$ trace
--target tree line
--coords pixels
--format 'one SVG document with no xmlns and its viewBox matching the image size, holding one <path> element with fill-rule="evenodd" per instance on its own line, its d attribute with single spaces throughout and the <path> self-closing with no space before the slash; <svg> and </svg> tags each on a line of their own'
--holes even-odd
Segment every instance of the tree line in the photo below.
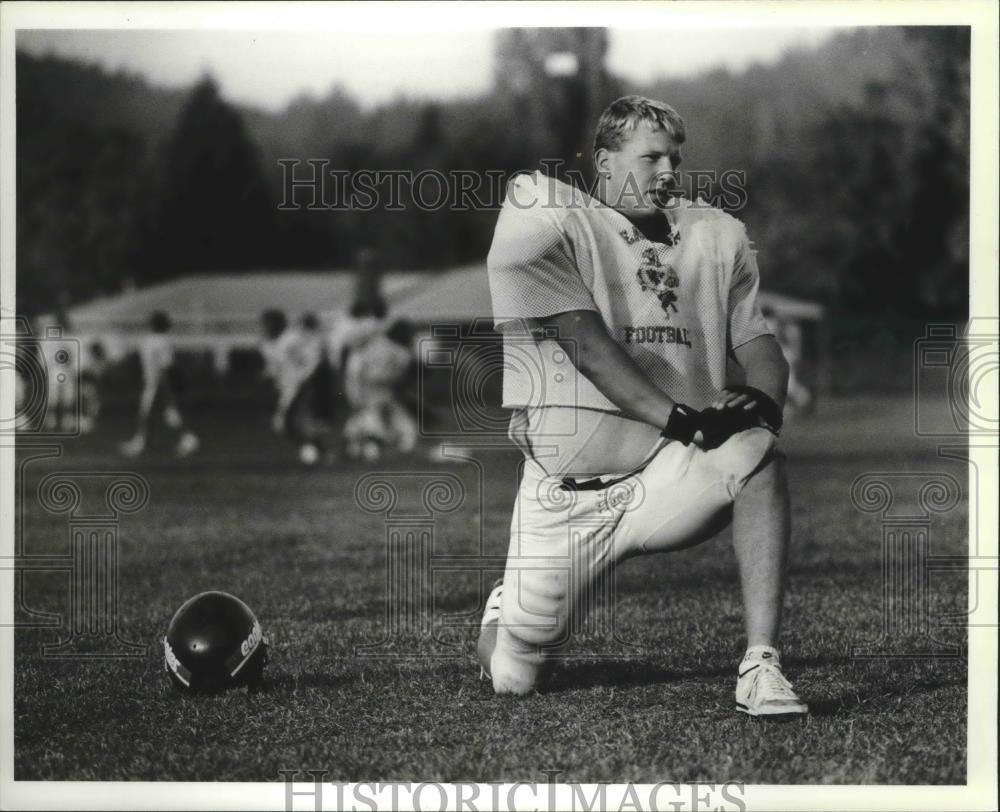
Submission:
<svg viewBox="0 0 1000 812">
<path fill-rule="evenodd" d="M 322 98 L 299 97 L 278 115 L 227 103 L 209 75 L 187 91 L 155 88 L 140 78 L 56 58 L 17 54 L 17 308 L 28 314 L 182 275 L 202 272 L 354 267 L 362 255 L 386 268 L 433 269 L 484 258 L 492 235 L 495 211 L 422 211 L 404 199 L 401 211 L 281 211 L 283 159 L 322 159 L 338 170 L 395 169 L 513 173 L 556 155 L 587 171 L 595 111 L 604 104 L 579 105 L 583 87 L 539 77 L 533 93 L 553 115 L 524 110 L 522 100 L 500 91 L 457 101 L 428 102 L 402 98 L 369 111 L 339 86 Z M 748 197 L 736 216 L 746 221 L 759 248 L 767 288 L 823 302 L 835 311 L 873 320 L 888 312 L 910 318 L 960 318 L 968 307 L 969 30 L 955 28 L 861 29 L 839 34 L 817 49 L 791 51 L 775 64 L 636 85 L 608 76 L 601 93 L 639 92 L 671 102 L 688 121 L 685 167 L 746 172 Z"/>
</svg>

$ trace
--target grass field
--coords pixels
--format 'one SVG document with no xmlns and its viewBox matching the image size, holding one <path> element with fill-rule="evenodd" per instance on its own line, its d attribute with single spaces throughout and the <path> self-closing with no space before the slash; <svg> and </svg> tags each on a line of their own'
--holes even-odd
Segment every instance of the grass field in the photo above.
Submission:
<svg viewBox="0 0 1000 812">
<path fill-rule="evenodd" d="M 64 630 L 22 628 L 15 635 L 15 773 L 17 779 L 277 781 L 281 769 L 327 769 L 327 780 L 544 780 L 541 770 L 560 770 L 559 781 L 738 781 L 750 783 L 964 783 L 966 758 L 965 629 L 934 632 L 959 646 L 959 658 L 852 660 L 850 647 L 878 638 L 882 621 L 882 521 L 851 506 L 851 482 L 866 472 L 946 472 L 965 483 L 962 464 L 936 458 L 933 446 L 914 437 L 909 399 L 859 399 L 826 403 L 818 415 L 785 430 L 794 509 L 795 543 L 783 645 L 786 671 L 814 711 L 806 721 L 773 725 L 733 712 L 734 668 L 742 650 L 741 610 L 733 557 L 726 535 L 689 552 L 631 561 L 617 574 L 616 641 L 598 633 L 582 641 L 592 654 L 628 652 L 627 660 L 582 655 L 559 670 L 549 691 L 524 699 L 497 699 L 479 678 L 473 655 L 479 608 L 506 549 L 516 456 L 507 450 L 489 454 L 482 479 L 476 465 L 387 459 L 379 470 L 457 475 L 467 489 L 463 507 L 436 519 L 434 555 L 492 556 L 481 569 L 443 571 L 433 585 L 438 657 L 380 658 L 357 656 L 356 647 L 379 642 L 385 629 L 385 519 L 357 505 L 354 485 L 368 470 L 353 464 L 306 470 L 267 432 L 265 415 L 194 418 L 204 440 L 203 454 L 184 462 L 158 454 L 128 462 L 111 452 L 126 428 L 68 442 L 61 457 L 25 465 L 24 550 L 33 556 L 67 553 L 67 518 L 45 512 L 34 495 L 41 477 L 54 471 L 136 471 L 151 484 L 150 504 L 120 522 L 119 624 L 123 637 L 147 645 L 146 655 L 126 660 L 77 660 L 42 656 L 41 646 L 67 636 Z M 174 610 L 188 597 L 207 588 L 237 593 L 255 609 L 273 643 L 264 690 L 201 698 L 175 694 L 163 673 L 160 639 Z M 23 576 L 22 602 L 34 612 L 67 612 L 69 579 L 65 573 L 31 572 Z M 967 494 L 956 508 L 933 519 L 931 553 L 961 556 L 967 552 Z M 931 612 L 965 611 L 966 575 L 934 574 L 930 583 Z M 893 641 L 901 652 L 927 651 L 919 639 Z M 394 650 L 428 646 L 418 638 L 393 641 Z M 416 494 L 404 492 L 402 510 Z"/>
</svg>

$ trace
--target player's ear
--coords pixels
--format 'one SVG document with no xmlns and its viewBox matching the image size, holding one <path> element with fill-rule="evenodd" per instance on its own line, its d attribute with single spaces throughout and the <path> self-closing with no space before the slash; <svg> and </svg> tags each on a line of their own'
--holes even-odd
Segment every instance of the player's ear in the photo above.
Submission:
<svg viewBox="0 0 1000 812">
<path fill-rule="evenodd" d="M 594 163 L 597 174 L 606 177 L 610 176 L 611 172 L 610 165 L 610 152 L 606 147 L 601 147 L 594 152 Z"/>
</svg>

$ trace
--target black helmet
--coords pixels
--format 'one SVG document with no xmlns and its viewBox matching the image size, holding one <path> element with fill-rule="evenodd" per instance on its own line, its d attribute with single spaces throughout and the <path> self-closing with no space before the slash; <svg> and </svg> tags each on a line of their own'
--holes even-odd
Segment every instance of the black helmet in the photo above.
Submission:
<svg viewBox="0 0 1000 812">
<path fill-rule="evenodd" d="M 242 685 L 251 685 L 259 682 L 267 658 L 267 643 L 259 622 L 250 608 L 236 596 L 220 591 L 212 591 L 199 594 L 185 602 L 174 615 L 164 639 L 165 668 L 175 686 L 182 690 L 196 692 L 215 692 Z"/>
</svg>

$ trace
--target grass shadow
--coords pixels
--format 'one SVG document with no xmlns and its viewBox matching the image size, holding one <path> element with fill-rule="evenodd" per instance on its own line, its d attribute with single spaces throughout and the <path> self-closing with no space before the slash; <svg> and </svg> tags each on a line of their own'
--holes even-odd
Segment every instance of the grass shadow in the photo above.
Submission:
<svg viewBox="0 0 1000 812">
<path fill-rule="evenodd" d="M 356 683 L 360 677 L 354 674 L 304 673 L 295 675 L 291 674 L 280 674 L 272 676 L 265 676 L 260 685 L 256 688 L 257 692 L 264 694 L 283 692 L 291 692 L 302 689 L 326 689 L 342 687 Z"/>
<path fill-rule="evenodd" d="M 896 685 L 877 683 L 863 690 L 855 691 L 824 699 L 809 699 L 810 715 L 816 717 L 834 717 L 862 708 L 870 703 L 874 703 L 900 697 L 911 698 L 944 688 L 965 687 L 966 683 L 964 679 L 942 679 L 925 682 L 917 686 L 908 684 Z"/>
<path fill-rule="evenodd" d="M 544 689 L 544 693 L 560 693 L 579 689 L 599 687 L 636 687 L 706 679 L 731 678 L 735 681 L 737 665 L 736 661 L 720 665 L 701 665 L 690 668 L 664 668 L 642 660 L 608 660 L 575 663 L 571 661 L 556 665 L 551 678 Z M 850 661 L 844 657 L 810 657 L 806 658 L 790 658 L 784 663 L 786 670 L 820 666 L 846 666 Z"/>
</svg>

